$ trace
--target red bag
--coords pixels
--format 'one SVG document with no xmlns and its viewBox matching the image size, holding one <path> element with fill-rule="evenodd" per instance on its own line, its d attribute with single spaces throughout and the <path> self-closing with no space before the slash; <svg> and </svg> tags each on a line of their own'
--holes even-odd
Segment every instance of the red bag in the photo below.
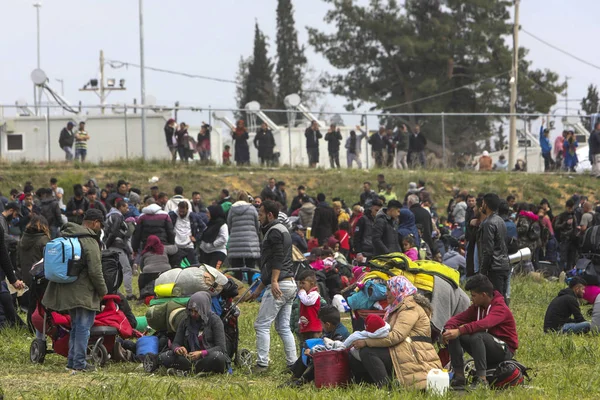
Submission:
<svg viewBox="0 0 600 400">
<path fill-rule="evenodd" d="M 349 355 L 347 350 L 342 351 L 325 351 L 312 354 L 315 377 L 315 386 L 318 388 L 344 386 L 350 381 Z"/>
</svg>

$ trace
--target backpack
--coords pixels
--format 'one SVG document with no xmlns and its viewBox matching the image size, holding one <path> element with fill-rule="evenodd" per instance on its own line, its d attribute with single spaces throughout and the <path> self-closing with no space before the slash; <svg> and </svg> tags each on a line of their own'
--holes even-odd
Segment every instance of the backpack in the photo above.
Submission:
<svg viewBox="0 0 600 400">
<path fill-rule="evenodd" d="M 123 268 L 119 260 L 119 253 L 113 251 L 107 250 L 103 250 L 101 255 L 101 259 L 102 267 L 104 278 L 106 285 L 108 294 L 116 294 L 121 285 L 123 281 Z"/>
<path fill-rule="evenodd" d="M 526 379 L 529 381 L 531 379 L 527 373 L 530 369 L 514 360 L 508 360 L 500 363 L 496 369 L 490 382 L 490 384 L 493 388 L 502 389 L 523 385 Z"/>
<path fill-rule="evenodd" d="M 514 237 L 508 237 L 506 240 L 507 250 L 509 255 L 511 255 L 517 253 L 520 249 L 519 242 L 518 244 L 518 239 Z"/>
<path fill-rule="evenodd" d="M 592 224 L 593 226 L 597 226 L 600 225 L 600 213 L 596 212 L 595 212 L 593 216 Z"/>
<path fill-rule="evenodd" d="M 530 228 L 531 226 L 531 221 L 526 217 L 519 217 L 517 221 L 517 233 L 519 238 L 522 239 L 526 239 Z"/>
<path fill-rule="evenodd" d="M 76 281 L 81 270 L 85 264 L 83 253 L 83 249 L 80 242 L 79 237 L 72 237 L 64 236 L 52 240 L 46 244 L 44 251 L 44 274 L 46 279 L 51 282 L 60 283 L 71 283 Z"/>
<path fill-rule="evenodd" d="M 586 229 L 584 233 L 582 242 L 581 247 L 581 254 L 588 254 L 590 259 L 594 262 L 600 264 L 600 225 Z"/>
<path fill-rule="evenodd" d="M 529 241 L 535 242 L 542 238 L 542 227 L 539 221 L 534 221 L 534 222 L 530 224 L 530 227 L 527 233 L 527 237 Z"/>
</svg>

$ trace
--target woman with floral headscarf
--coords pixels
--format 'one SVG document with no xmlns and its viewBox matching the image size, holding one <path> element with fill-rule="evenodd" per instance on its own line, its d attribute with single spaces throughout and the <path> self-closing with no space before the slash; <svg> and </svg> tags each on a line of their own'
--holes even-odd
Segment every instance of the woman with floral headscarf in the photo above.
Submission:
<svg viewBox="0 0 600 400">
<path fill-rule="evenodd" d="M 211 309 L 211 296 L 206 292 L 198 292 L 190 297 L 187 306 L 187 316 L 179 324 L 170 350 L 159 355 L 151 354 L 147 355 L 144 361 L 144 369 L 148 372 L 152 372 L 162 365 L 167 368 L 177 371 L 190 371 L 194 373 L 204 372 L 223 373 L 227 371 L 230 360 L 226 353 L 226 342 L 223 324 L 221 320 Z"/>
<path fill-rule="evenodd" d="M 234 150 L 235 148 L 235 157 L 236 165 L 239 166 L 246 165 L 250 163 L 249 147 L 247 140 L 249 139 L 249 135 L 247 130 L 245 126 L 244 120 L 240 119 L 237 123 L 235 128 L 232 132 L 232 137 L 235 143 Z"/>
<path fill-rule="evenodd" d="M 427 299 L 417 293 L 417 290 L 405 276 L 394 276 L 387 282 L 387 297 L 388 305 L 384 318 L 392 328 L 387 338 L 359 340 L 353 343 L 353 347 L 359 349 L 361 361 L 351 357 L 351 368 L 357 380 L 374 383 L 380 387 L 389 385 L 394 376 L 402 386 L 413 389 L 425 389 L 428 372 L 434 368 L 442 369 L 439 358 L 432 344 L 430 323 L 431 307 Z"/>
</svg>

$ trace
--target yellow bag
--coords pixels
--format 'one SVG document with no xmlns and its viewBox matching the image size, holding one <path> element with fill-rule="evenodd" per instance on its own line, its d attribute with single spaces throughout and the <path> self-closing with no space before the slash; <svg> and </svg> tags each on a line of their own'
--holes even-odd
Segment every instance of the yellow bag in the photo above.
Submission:
<svg viewBox="0 0 600 400">
<path fill-rule="evenodd" d="M 424 260 L 418 260 L 410 263 L 407 270 L 414 273 L 422 273 L 430 275 L 436 275 L 444 279 L 456 288 L 459 288 L 460 275 L 459 271 L 447 266 L 440 263 L 434 261 Z"/>
</svg>

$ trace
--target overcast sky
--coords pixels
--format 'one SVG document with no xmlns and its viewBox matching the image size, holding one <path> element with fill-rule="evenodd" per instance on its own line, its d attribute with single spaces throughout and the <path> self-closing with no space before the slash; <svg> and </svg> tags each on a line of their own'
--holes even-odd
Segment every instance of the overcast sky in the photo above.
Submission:
<svg viewBox="0 0 600 400">
<path fill-rule="evenodd" d="M 276 16 L 276 0 L 169 0 L 144 0 L 146 65 L 227 79 L 234 79 L 240 55 L 249 56 L 252 51 L 255 18 L 271 41 L 270 53 L 275 54 Z M 64 79 L 65 97 L 73 103 L 97 104 L 97 97 L 92 93 L 83 93 L 78 91 L 90 78 L 97 77 L 99 49 L 103 49 L 107 59 L 139 63 L 138 0 L 45 0 L 41 9 L 41 66 L 51 79 L 51 85 L 60 92 L 60 83 L 54 79 Z M 600 54 L 593 45 L 593 39 L 599 37 L 600 0 L 522 0 L 521 25 L 530 32 L 596 65 L 600 65 Z M 30 72 L 36 67 L 36 18 L 32 0 L 1 0 L 0 49 L 0 103 L 12 104 L 19 99 L 33 100 Z M 158 104 L 171 104 L 178 100 L 184 105 L 223 107 L 234 107 L 235 85 L 169 75 L 148 71 L 146 75 L 146 94 L 156 97 Z M 559 73 L 562 78 L 569 75 L 569 99 L 581 99 L 590 83 L 597 83 L 598 71 L 558 52 L 522 33 L 520 37 L 520 45 L 530 49 L 529 59 L 539 68 L 549 68 Z M 307 42 L 306 26 L 321 26 L 328 5 L 320 0 L 294 1 L 296 22 L 301 44 Z M 132 102 L 133 97 L 140 99 L 139 70 L 135 68 L 113 70 L 107 66 L 106 77 L 125 78 L 128 91 L 111 93 L 108 102 Z M 332 71 L 328 62 L 306 45 L 309 64 L 318 71 Z M 327 96 L 320 102 L 327 103 L 329 111 L 342 111 L 346 99 Z M 183 113 L 179 118 L 199 121 L 207 118 L 207 114 L 199 114 Z M 579 109 L 579 102 L 569 102 L 569 108 Z M 356 123 L 356 119 L 348 117 L 346 123 Z M 565 108 L 563 98 L 557 106 Z"/>
</svg>

